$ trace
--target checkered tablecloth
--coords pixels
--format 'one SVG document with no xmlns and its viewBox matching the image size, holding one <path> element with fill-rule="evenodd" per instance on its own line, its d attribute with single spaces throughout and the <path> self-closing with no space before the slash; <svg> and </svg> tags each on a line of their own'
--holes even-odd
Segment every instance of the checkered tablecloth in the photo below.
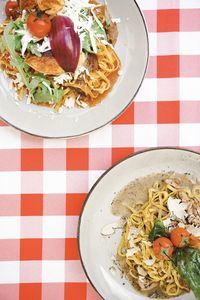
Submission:
<svg viewBox="0 0 200 300">
<path fill-rule="evenodd" d="M 134 102 L 121 117 L 108 126 L 90 135 L 72 140 L 45 140 L 25 135 L 1 122 L 0 127 L 0 300 L 97 300 L 101 299 L 87 281 L 80 263 L 77 246 L 77 229 L 78 219 L 82 205 L 91 186 L 102 173 L 113 164 L 126 156 L 144 148 L 160 146 L 180 146 L 200 151 L 200 0 L 139 0 L 138 2 L 144 12 L 149 30 L 150 46 L 150 60 L 146 78 L 141 89 Z"/>
</svg>

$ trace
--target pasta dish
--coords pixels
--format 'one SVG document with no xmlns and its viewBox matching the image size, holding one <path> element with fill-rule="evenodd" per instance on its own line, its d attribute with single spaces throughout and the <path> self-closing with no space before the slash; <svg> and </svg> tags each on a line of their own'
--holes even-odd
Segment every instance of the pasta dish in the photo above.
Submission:
<svg viewBox="0 0 200 300">
<path fill-rule="evenodd" d="M 77 107 L 84 108 L 93 106 L 102 100 L 112 88 L 120 75 L 121 63 L 114 49 L 118 36 L 117 24 L 121 19 L 111 19 L 106 0 L 102 4 L 92 0 L 10 0 L 6 2 L 5 10 L 7 18 L 4 23 L 0 25 L 0 67 L 4 74 L 11 79 L 11 84 L 16 93 L 16 99 L 20 100 L 27 96 L 27 103 L 51 107 L 56 111 L 61 112 L 64 107 L 71 108 Z"/>
<path fill-rule="evenodd" d="M 120 243 L 117 252 L 117 258 L 122 269 L 127 275 L 134 287 L 140 291 L 153 298 L 168 298 L 178 296 L 192 289 L 197 299 L 200 299 L 200 196 L 200 187 L 197 183 L 193 184 L 186 176 L 180 176 L 164 178 L 160 175 L 150 188 L 148 186 L 147 196 L 145 201 L 138 201 L 133 199 L 131 205 L 126 203 L 123 198 L 122 204 L 128 211 Z M 128 194 L 130 195 L 131 187 Z"/>
</svg>

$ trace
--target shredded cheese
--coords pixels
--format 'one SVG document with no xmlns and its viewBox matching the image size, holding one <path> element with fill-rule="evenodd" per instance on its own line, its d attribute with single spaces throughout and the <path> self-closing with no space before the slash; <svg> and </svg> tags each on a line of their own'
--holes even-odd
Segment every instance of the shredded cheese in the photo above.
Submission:
<svg viewBox="0 0 200 300">
<path fill-rule="evenodd" d="M 63 10 L 58 13 L 60 15 L 69 16 L 73 22 L 74 24 L 74 29 L 79 35 L 81 42 L 81 50 L 82 48 L 82 44 L 85 38 L 86 32 L 88 32 L 90 39 L 92 47 L 94 53 L 97 53 L 97 38 L 92 27 L 95 21 L 101 29 L 103 29 L 103 25 L 98 18 L 94 12 L 94 8 L 100 5 L 94 4 L 89 3 L 89 0 L 65 0 L 65 4 Z M 88 8 L 92 9 L 91 10 L 92 16 L 88 14 L 86 10 L 84 10 Z M 103 40 L 106 38 L 102 35 L 100 38 Z"/>
<path fill-rule="evenodd" d="M 37 44 L 37 50 L 42 53 L 46 52 L 50 50 L 51 50 L 51 48 L 50 41 L 48 37 L 44 37 L 44 39 L 42 43 L 43 44 Z"/>
</svg>

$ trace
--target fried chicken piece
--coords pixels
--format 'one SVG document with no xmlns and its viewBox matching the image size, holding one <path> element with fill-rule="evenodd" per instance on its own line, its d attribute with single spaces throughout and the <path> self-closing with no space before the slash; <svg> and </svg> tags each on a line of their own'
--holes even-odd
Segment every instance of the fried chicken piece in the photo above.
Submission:
<svg viewBox="0 0 200 300">
<path fill-rule="evenodd" d="M 114 46 L 116 44 L 118 36 L 118 31 L 117 24 L 113 22 L 112 21 L 107 31 L 108 41 Z"/>
<path fill-rule="evenodd" d="M 37 0 L 38 8 L 39 6 L 40 10 L 44 11 L 49 15 L 56 15 L 59 11 L 63 9 L 64 5 L 64 0 Z"/>
<path fill-rule="evenodd" d="M 63 74 L 64 72 L 64 70 L 59 66 L 57 62 L 53 56 L 44 56 L 40 57 L 29 55 L 25 60 L 26 64 L 27 64 L 36 71 L 47 75 L 53 75 L 57 76 Z"/>
</svg>

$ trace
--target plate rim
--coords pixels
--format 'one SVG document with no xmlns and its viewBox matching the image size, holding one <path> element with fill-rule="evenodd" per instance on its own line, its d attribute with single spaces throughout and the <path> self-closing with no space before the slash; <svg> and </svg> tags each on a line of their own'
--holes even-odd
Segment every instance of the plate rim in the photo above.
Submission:
<svg viewBox="0 0 200 300">
<path fill-rule="evenodd" d="M 148 148 L 134 153 L 125 157 L 117 162 L 109 168 L 98 178 L 89 191 L 86 198 L 84 203 L 81 209 L 80 215 L 78 221 L 77 235 L 78 243 L 78 251 L 80 259 L 81 265 L 88 280 L 91 285 L 97 293 L 102 299 L 106 300 L 100 293 L 90 277 L 86 269 L 82 256 L 81 252 L 80 239 L 81 222 L 86 205 L 93 191 L 102 179 L 113 169 L 125 161 L 135 156 L 145 153 L 163 150 L 175 150 L 196 154 L 200 157 L 200 152 L 186 148 L 182 147 L 172 147 L 168 146 L 170 147 L 160 147 Z"/>
<path fill-rule="evenodd" d="M 138 4 L 136 0 L 133 0 L 137 8 L 142 19 L 142 21 L 144 25 L 145 32 L 147 43 L 147 54 L 145 67 L 143 76 L 142 77 L 139 85 L 137 89 L 134 94 L 128 102 L 128 103 L 124 108 L 123 110 L 119 112 L 116 116 L 102 125 L 96 128 L 87 131 L 87 132 L 74 135 L 70 136 L 71 135 L 63 136 L 49 136 L 37 134 L 32 133 L 21 128 L 4 119 L 1 115 L 0 119 L 7 124 L 11 126 L 17 130 L 23 133 L 36 137 L 48 139 L 56 139 L 54 140 L 61 139 L 71 139 L 84 136 L 96 131 L 104 127 L 112 122 L 118 118 L 127 110 L 130 105 L 134 100 L 134 99 L 138 93 L 143 83 L 147 70 L 149 63 L 150 52 L 149 33 L 147 24 L 143 13 L 142 10 Z"/>
</svg>

